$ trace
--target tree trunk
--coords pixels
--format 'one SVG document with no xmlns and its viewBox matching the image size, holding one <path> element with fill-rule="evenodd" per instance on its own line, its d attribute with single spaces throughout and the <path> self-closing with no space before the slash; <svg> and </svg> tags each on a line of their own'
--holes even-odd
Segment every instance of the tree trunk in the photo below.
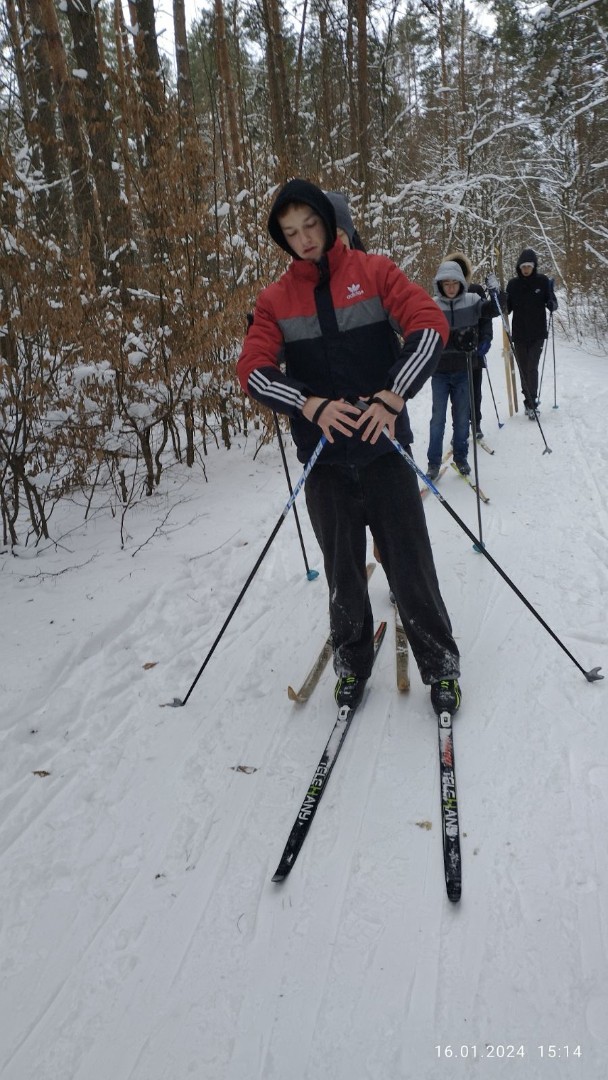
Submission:
<svg viewBox="0 0 608 1080">
<path fill-rule="evenodd" d="M 228 119 L 232 156 L 237 173 L 239 186 L 244 180 L 243 159 L 241 149 L 241 142 L 239 133 L 235 95 L 226 35 L 225 13 L 222 0 L 215 0 L 215 23 L 217 50 L 218 73 Z"/>
<path fill-rule="evenodd" d="M 21 99 L 24 127 L 32 152 L 32 160 L 38 168 L 41 162 L 46 185 L 36 194 L 36 208 L 39 218 L 45 222 L 48 230 L 58 239 L 64 240 L 66 236 L 66 209 L 63 194 L 63 178 L 55 121 L 53 93 L 47 44 L 43 36 L 30 25 L 24 26 L 25 36 L 30 42 L 24 51 L 24 42 L 13 0 L 7 0 L 7 9 L 11 42 L 13 46 L 16 72 Z M 31 49 L 30 82 L 27 77 L 24 61 Z M 31 87 L 33 87 L 34 103 L 32 99 Z"/>
<path fill-rule="evenodd" d="M 106 239 L 112 255 L 111 264 L 114 280 L 119 279 L 122 253 L 128 251 L 128 222 L 125 205 L 122 198 L 115 152 L 115 140 L 112 113 L 107 95 L 102 62 L 97 35 L 97 28 L 91 0 L 64 0 L 66 12 L 72 33 L 74 54 L 78 70 L 82 73 L 79 79 L 79 83 L 91 152 L 91 164 L 96 184 L 101 216 L 105 226 Z M 121 258 L 116 256 L 121 251 Z"/>
<path fill-rule="evenodd" d="M 162 71 L 156 31 L 153 0 L 129 0 L 129 7 L 133 27 L 138 29 L 135 35 L 135 52 L 140 78 L 141 89 L 146 111 L 145 139 L 149 155 L 154 156 L 162 142 L 162 121 L 165 111 L 165 94 L 161 75 Z"/>
<path fill-rule="evenodd" d="M 349 96 L 350 140 L 350 154 L 357 154 L 359 150 L 358 134 L 359 130 L 358 115 L 358 101 L 356 89 L 356 79 L 354 61 L 354 33 L 353 29 L 354 19 L 354 6 L 355 0 L 348 0 L 348 7 L 346 37 L 347 76 L 348 80 Z"/>
<path fill-rule="evenodd" d="M 330 137 L 333 123 L 332 110 L 331 80 L 324 77 L 321 81 L 321 116 L 322 120 L 321 147 L 331 157 Z M 318 14 L 320 43 L 321 41 L 321 61 L 322 71 L 330 71 L 331 53 L 327 21 L 327 9 L 320 6 Z"/>
<path fill-rule="evenodd" d="M 357 42 L 357 92 L 358 114 L 358 178 L 363 190 L 364 202 L 366 204 L 369 194 L 368 171 L 369 143 L 369 105 L 368 82 L 368 46 L 367 23 L 367 0 L 356 0 Z"/>
<path fill-rule="evenodd" d="M 173 0 L 173 19 L 175 43 L 177 78 L 178 103 L 180 111 L 191 121 L 194 116 L 194 99 L 188 48 L 185 11 L 185 0 Z"/>
<path fill-rule="evenodd" d="M 266 37 L 266 54 L 268 77 L 268 88 L 270 100 L 270 107 L 273 148 L 278 161 L 281 174 L 286 175 L 286 140 L 277 64 L 274 46 L 274 30 L 270 0 L 262 0 L 262 15 Z"/>
<path fill-rule="evenodd" d="M 82 129 L 78 104 L 72 80 L 68 72 L 66 53 L 60 32 L 53 0 L 29 0 L 33 24 L 47 39 L 52 79 L 70 160 L 69 164 L 75 212 L 78 220 L 83 247 L 90 250 L 91 261 L 98 277 L 101 277 L 104 263 L 104 238 L 96 195 L 90 174 L 88 152 Z"/>
</svg>

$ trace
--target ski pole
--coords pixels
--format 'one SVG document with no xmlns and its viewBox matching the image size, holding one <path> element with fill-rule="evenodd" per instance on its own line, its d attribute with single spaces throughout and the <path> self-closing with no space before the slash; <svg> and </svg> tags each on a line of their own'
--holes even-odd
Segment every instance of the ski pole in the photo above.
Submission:
<svg viewBox="0 0 608 1080">
<path fill-rule="evenodd" d="M 478 452 L 477 443 L 477 425 L 475 411 L 474 390 L 472 358 L 473 354 L 470 352 L 467 353 L 467 369 L 470 409 L 470 422 L 473 438 L 473 451 L 475 484 L 479 537 L 474 546 L 475 550 L 480 550 L 483 546 L 481 507 L 481 501 L 479 491 Z"/>
<path fill-rule="evenodd" d="M 296 506 L 294 504 L 293 511 L 305 565 L 307 580 L 315 580 L 319 575 L 318 571 L 310 568 L 308 562 L 299 518 Z M 273 412 L 274 422 L 288 487 L 291 496 L 293 492 L 283 440 L 278 419 L 276 412 Z"/>
<path fill-rule="evenodd" d="M 511 351 L 517 365 L 523 389 L 528 399 L 531 400 L 527 384 L 522 372 L 517 355 L 506 317 L 501 307 L 497 290 L 488 287 L 490 293 L 500 314 L 504 329 L 508 339 Z M 533 408 L 534 416 L 545 445 L 544 453 L 553 453 L 548 445 L 539 419 L 537 409 Z"/>
<path fill-rule="evenodd" d="M 553 408 L 556 409 L 560 406 L 557 405 L 556 386 L 556 365 L 555 342 L 555 333 L 554 328 L 553 311 L 550 314 L 551 333 L 552 339 L 553 363 L 554 387 L 554 403 Z"/>
<path fill-rule="evenodd" d="M 167 704 L 173 707 L 179 707 L 185 705 L 210 660 L 268 551 L 286 517 L 316 462 L 327 441 L 326 437 L 323 435 L 315 448 L 277 522 L 263 549 L 215 639 L 187 693 L 183 699 L 175 698 Z"/>
<path fill-rule="evenodd" d="M 576 666 L 585 676 L 588 682 L 593 682 L 604 678 L 599 673 L 601 667 L 595 667 L 587 671 L 583 667 L 519 589 L 509 577 L 499 564 L 489 553 L 483 545 L 479 550 L 524 604 Z M 473 533 L 445 499 L 437 488 L 397 440 L 393 438 L 385 431 L 385 435 L 418 476 L 422 480 L 465 533 L 476 546 L 477 540 Z"/>
<path fill-rule="evenodd" d="M 499 429 L 503 427 L 504 423 L 500 421 L 499 415 L 492 385 L 489 372 L 489 368 L 486 362 L 485 368 L 492 398 L 494 406 L 498 424 Z"/>
<path fill-rule="evenodd" d="M 548 335 L 545 342 L 545 344 L 540 379 L 539 383 L 538 396 L 539 402 L 541 399 L 542 383 L 543 381 L 545 364 L 547 352 L 548 342 Z M 550 317 L 552 319 L 552 312 Z"/>
</svg>

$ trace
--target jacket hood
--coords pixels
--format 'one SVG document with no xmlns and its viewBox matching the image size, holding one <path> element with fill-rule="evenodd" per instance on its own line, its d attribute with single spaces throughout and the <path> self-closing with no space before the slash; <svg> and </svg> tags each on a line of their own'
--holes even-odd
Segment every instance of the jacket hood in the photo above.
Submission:
<svg viewBox="0 0 608 1080">
<path fill-rule="evenodd" d="M 457 261 L 450 261 L 446 260 L 439 266 L 434 279 L 435 289 L 438 294 L 445 297 L 442 286 L 442 282 L 446 280 L 457 280 L 460 284 L 460 290 L 458 296 L 467 291 L 467 282 L 463 271 L 460 265 Z"/>
<path fill-rule="evenodd" d="M 467 285 L 471 284 L 473 270 L 472 265 L 468 257 L 464 253 L 457 251 L 448 253 L 445 257 L 445 261 L 455 262 L 459 265 L 464 275 Z"/>
<path fill-rule="evenodd" d="M 518 275 L 521 276 L 520 271 L 520 266 L 524 263 L 534 263 L 534 269 L 533 273 L 537 273 L 538 259 L 537 255 L 533 249 L 527 248 L 522 251 L 517 261 L 517 265 L 516 267 Z"/>
<path fill-rule="evenodd" d="M 335 242 L 337 236 L 336 227 L 336 213 L 331 201 L 318 186 L 304 179 L 296 178 L 284 185 L 275 198 L 268 220 L 268 230 L 271 237 L 278 245 L 295 259 L 300 258 L 291 248 L 284 235 L 279 222 L 278 215 L 281 210 L 291 203 L 302 204 L 309 206 L 319 215 L 326 229 L 327 239 L 325 250 L 329 250 Z"/>
<path fill-rule="evenodd" d="M 350 211 L 346 196 L 339 192 L 328 191 L 324 193 L 332 204 L 336 215 L 336 225 L 345 232 L 348 238 L 350 248 L 364 251 L 366 250 L 354 224 Z"/>
<path fill-rule="evenodd" d="M 347 200 L 345 196 L 339 192 L 327 191 L 325 195 L 334 208 L 336 219 L 336 225 L 346 233 L 351 244 L 355 231 L 355 226 L 351 216 Z"/>
</svg>

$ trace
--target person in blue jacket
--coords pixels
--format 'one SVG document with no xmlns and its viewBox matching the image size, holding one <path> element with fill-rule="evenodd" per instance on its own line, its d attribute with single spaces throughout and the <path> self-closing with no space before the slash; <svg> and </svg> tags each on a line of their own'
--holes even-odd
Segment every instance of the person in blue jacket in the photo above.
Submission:
<svg viewBox="0 0 608 1080">
<path fill-rule="evenodd" d="M 480 339 L 480 327 L 485 319 L 497 317 L 500 313 L 492 300 L 484 300 L 475 293 L 469 292 L 467 280 L 460 264 L 455 261 L 444 261 L 435 275 L 435 300 L 448 319 L 450 335 L 431 380 L 433 401 L 428 452 L 428 477 L 433 480 L 438 476 L 441 464 L 448 400 L 452 406 L 454 464 L 465 477 L 471 470 L 468 461 L 468 440 L 471 415 L 468 364 L 469 356 L 474 370 L 478 364 L 478 350 Z M 486 279 L 491 288 L 499 288 L 499 281 L 493 275 Z"/>
</svg>

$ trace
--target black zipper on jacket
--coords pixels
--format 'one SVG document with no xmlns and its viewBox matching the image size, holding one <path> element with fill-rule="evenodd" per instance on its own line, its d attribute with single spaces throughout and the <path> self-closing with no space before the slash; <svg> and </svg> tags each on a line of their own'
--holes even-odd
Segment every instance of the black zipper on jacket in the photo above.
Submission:
<svg viewBox="0 0 608 1080">
<path fill-rule="evenodd" d="M 327 258 L 324 254 L 318 265 L 319 281 L 314 290 L 316 307 L 321 331 L 323 337 L 327 336 L 334 337 L 338 336 L 339 332 L 337 319 L 331 295 L 329 263 Z"/>
</svg>

